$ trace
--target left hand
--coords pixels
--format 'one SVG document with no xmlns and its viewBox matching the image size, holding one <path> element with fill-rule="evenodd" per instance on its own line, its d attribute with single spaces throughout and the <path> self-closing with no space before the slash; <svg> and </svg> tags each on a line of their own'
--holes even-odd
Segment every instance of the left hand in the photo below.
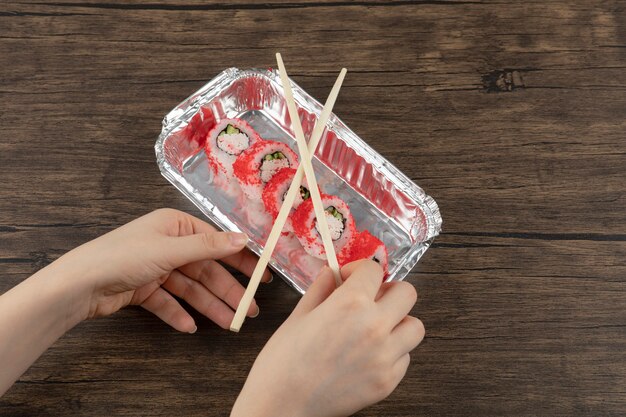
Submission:
<svg viewBox="0 0 626 417">
<path fill-rule="evenodd" d="M 171 294 L 176 295 L 224 329 L 228 329 L 244 291 L 243 287 L 217 260 L 237 269 L 250 277 L 258 260 L 249 250 L 245 249 L 247 238 L 245 234 L 220 232 L 208 224 L 188 214 L 172 209 L 161 209 L 150 213 L 77 248 L 62 257 L 56 262 L 73 269 L 86 286 L 88 301 L 84 307 L 84 319 L 109 315 L 128 305 L 140 305 L 160 318 L 178 331 L 192 333 L 197 329 L 193 319 Z M 258 314 L 258 305 L 253 301 L 247 315 L 252 318 Z M 266 270 L 261 281 L 268 282 L 271 278 L 271 274 Z"/>
</svg>

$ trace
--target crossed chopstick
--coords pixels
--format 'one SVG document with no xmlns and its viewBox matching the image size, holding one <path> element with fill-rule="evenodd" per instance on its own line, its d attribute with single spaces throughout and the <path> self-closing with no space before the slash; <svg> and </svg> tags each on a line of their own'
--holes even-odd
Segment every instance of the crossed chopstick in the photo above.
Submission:
<svg viewBox="0 0 626 417">
<path fill-rule="evenodd" d="M 339 266 L 329 230 L 321 197 L 311 162 L 311 158 L 317 147 L 337 97 L 347 70 L 343 67 L 329 95 L 319 118 L 316 122 L 307 147 L 300 119 L 297 110 L 290 83 L 281 55 L 277 52 L 276 56 L 280 77 L 283 85 L 284 93 L 300 156 L 300 164 L 293 179 L 267 240 L 263 251 L 257 263 L 245 292 L 239 304 L 230 327 L 230 331 L 239 332 L 265 269 L 269 262 L 300 187 L 304 174 L 306 177 L 320 233 L 327 258 L 327 262 L 333 273 L 337 287 L 342 283 Z"/>
</svg>

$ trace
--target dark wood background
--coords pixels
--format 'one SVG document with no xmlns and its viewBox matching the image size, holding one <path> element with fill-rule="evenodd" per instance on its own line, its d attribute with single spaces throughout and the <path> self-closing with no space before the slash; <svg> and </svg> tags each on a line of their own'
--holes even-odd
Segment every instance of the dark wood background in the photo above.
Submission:
<svg viewBox="0 0 626 417">
<path fill-rule="evenodd" d="M 0 6 L 0 291 L 5 291 L 68 250 L 155 208 L 170 206 L 199 215 L 198 210 L 160 176 L 152 149 L 164 114 L 226 67 L 274 67 L 274 52 L 281 51 L 293 78 L 316 98 L 324 101 L 341 66 L 350 69 L 334 111 L 358 134 L 439 201 L 445 230 L 408 278 L 421 294 L 414 313 L 424 321 L 428 336 L 415 352 L 406 378 L 390 398 L 361 412 L 358 416 L 626 416 L 626 9 L 623 1 L 325 1 L 167 1 L 59 0 L 52 2 L 4 1 Z M 178 334 L 143 310 L 132 307 L 110 317 L 81 324 L 55 344 L 0 400 L 0 415 L 227 415 L 258 351 L 299 299 L 280 279 L 257 293 L 262 314 L 239 334 L 227 333 L 201 317 L 197 335 Z"/>
</svg>

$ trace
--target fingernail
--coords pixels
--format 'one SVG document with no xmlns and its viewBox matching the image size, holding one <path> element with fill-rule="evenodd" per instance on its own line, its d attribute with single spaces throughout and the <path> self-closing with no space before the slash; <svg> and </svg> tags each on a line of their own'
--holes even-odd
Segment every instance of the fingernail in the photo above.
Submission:
<svg viewBox="0 0 626 417">
<path fill-rule="evenodd" d="M 246 244 L 248 240 L 248 238 L 246 234 L 242 233 L 230 233 L 230 240 L 232 245 L 235 246 L 241 246 Z"/>
<path fill-rule="evenodd" d="M 256 312 L 256 313 L 249 317 L 251 318 L 255 318 L 259 316 L 260 312 L 260 310 L 258 306 L 257 305 Z"/>
<path fill-rule="evenodd" d="M 274 279 L 274 275 L 270 273 L 270 277 L 268 281 L 265 282 L 268 284 L 272 282 L 273 282 Z"/>
<path fill-rule="evenodd" d="M 197 329 L 197 325 L 196 327 L 195 325 L 193 330 L 188 333 L 190 334 L 192 334 L 196 333 Z"/>
</svg>

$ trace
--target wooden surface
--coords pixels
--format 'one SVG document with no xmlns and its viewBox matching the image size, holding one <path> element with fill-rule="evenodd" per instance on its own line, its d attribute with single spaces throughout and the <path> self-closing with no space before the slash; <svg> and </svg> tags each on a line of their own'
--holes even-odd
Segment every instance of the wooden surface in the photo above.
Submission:
<svg viewBox="0 0 626 417">
<path fill-rule="evenodd" d="M 360 412 L 358 416 L 626 416 L 626 9 L 623 1 L 340 1 L 272 2 L 140 1 L 124 4 L 108 0 L 33 2 L 8 0 L 0 3 L 0 292 L 9 289 L 68 250 L 150 210 L 165 206 L 200 213 L 160 176 L 152 149 L 164 114 L 226 67 L 274 67 L 274 52 L 281 51 L 292 77 L 317 99 L 324 100 L 341 66 L 350 69 L 334 111 L 359 135 L 438 200 L 444 220 L 444 232 L 408 278 L 421 294 L 414 313 L 424 321 L 428 336 L 415 352 L 406 378 L 389 399 Z M 261 314 L 238 335 L 223 331 L 200 317 L 197 335 L 179 335 L 143 310 L 131 308 L 110 317 L 81 324 L 55 344 L 0 400 L 0 415 L 199 415 L 226 416 L 258 351 L 295 305 L 299 297 L 280 280 L 258 291 Z"/>
</svg>

